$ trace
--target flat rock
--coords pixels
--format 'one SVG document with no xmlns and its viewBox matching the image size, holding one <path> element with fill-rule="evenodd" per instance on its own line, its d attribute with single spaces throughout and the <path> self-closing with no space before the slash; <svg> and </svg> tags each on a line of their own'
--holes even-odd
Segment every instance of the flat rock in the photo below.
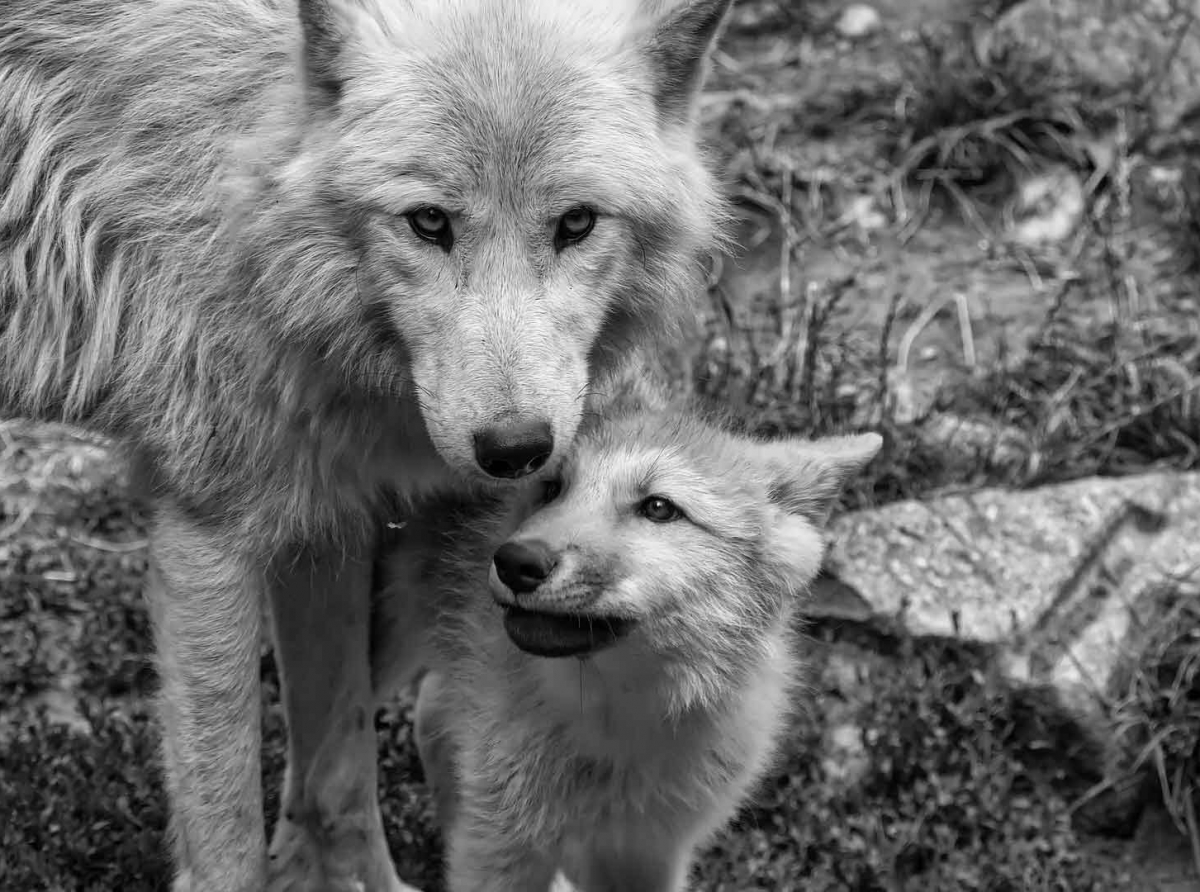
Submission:
<svg viewBox="0 0 1200 892">
<path fill-rule="evenodd" d="M 1118 478 L 1095 478 L 1024 491 L 988 490 L 921 501 L 906 501 L 843 516 L 834 521 L 825 577 L 819 581 L 810 616 L 878 624 L 917 636 L 949 637 L 980 645 L 996 654 L 998 666 L 1015 684 L 1045 690 L 1097 740 L 1116 739 L 1105 728 L 1106 705 L 1119 692 L 1144 634 L 1171 619 L 1164 613 L 1170 592 L 1200 591 L 1200 473 L 1161 473 Z"/>
<path fill-rule="evenodd" d="M 830 528 L 833 542 L 827 562 L 830 573 L 869 602 L 875 615 L 900 621 L 914 634 L 958 637 L 989 644 L 1010 643 L 1052 621 L 1055 606 L 1071 599 L 1095 561 L 1126 548 L 1148 549 L 1147 557 L 1177 566 L 1200 565 L 1200 475 L 1149 474 L 1123 478 L 1084 480 L 1028 491 L 983 490 L 969 495 L 955 495 L 924 501 L 904 501 L 843 516 Z M 1160 541 L 1179 542 L 1179 551 L 1157 545 Z"/>
</svg>

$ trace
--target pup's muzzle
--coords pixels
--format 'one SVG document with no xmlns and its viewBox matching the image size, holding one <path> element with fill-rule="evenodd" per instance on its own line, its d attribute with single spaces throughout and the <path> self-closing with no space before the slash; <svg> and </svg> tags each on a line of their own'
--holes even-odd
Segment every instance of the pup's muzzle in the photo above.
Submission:
<svg viewBox="0 0 1200 892">
<path fill-rule="evenodd" d="M 582 656 L 613 644 L 633 628 L 634 621 L 623 618 L 574 610 L 558 609 L 550 599 L 538 599 L 537 593 L 558 565 L 558 556 L 548 544 L 539 540 L 512 540 L 501 546 L 493 556 L 493 596 L 504 611 L 504 627 L 509 637 L 518 648 L 533 655 L 544 657 Z"/>
<path fill-rule="evenodd" d="M 557 565 L 557 556 L 548 544 L 540 540 L 509 540 L 496 551 L 493 561 L 496 573 L 501 582 L 517 595 L 533 592 L 547 579 Z"/>
</svg>

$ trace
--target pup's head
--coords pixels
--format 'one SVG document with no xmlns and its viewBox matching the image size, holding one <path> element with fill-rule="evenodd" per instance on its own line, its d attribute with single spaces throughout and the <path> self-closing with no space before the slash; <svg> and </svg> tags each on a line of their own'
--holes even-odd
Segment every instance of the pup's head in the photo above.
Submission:
<svg viewBox="0 0 1200 892">
<path fill-rule="evenodd" d="M 707 665 L 732 671 L 757 647 L 761 647 L 787 605 L 818 573 L 825 546 L 823 526 L 845 480 L 872 459 L 882 444 L 877 434 L 821 439 L 765 441 L 729 433 L 685 413 L 640 410 L 582 435 L 561 476 L 548 486 L 542 505 L 496 553 L 490 575 L 492 595 L 504 607 L 506 631 L 519 648 L 543 656 L 584 655 L 615 644 L 611 663 L 650 654 L 658 664 Z"/>
<path fill-rule="evenodd" d="M 355 310 L 392 347 L 394 380 L 407 376 L 434 445 L 451 466 L 477 475 L 504 479 L 522 476 L 557 458 L 574 437 L 593 377 L 632 345 L 668 326 L 689 294 L 697 293 L 704 260 L 714 243 L 720 205 L 695 143 L 695 104 L 709 50 L 731 0 L 584 0 L 571 4 L 517 0 L 300 0 L 303 60 L 311 133 L 290 176 L 307 183 L 347 224 L 346 240 L 356 254 Z"/>
</svg>

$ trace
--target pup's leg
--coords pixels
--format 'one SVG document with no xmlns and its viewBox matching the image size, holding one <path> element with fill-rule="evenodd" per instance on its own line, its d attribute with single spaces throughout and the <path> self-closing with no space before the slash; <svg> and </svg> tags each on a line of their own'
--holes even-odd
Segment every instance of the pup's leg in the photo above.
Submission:
<svg viewBox="0 0 1200 892">
<path fill-rule="evenodd" d="M 649 832 L 640 835 L 634 828 L 625 828 L 629 842 L 616 849 L 589 849 L 571 878 L 580 890 L 587 892 L 684 892 L 689 871 L 692 846 L 664 839 Z"/>
<path fill-rule="evenodd" d="M 153 563 L 146 581 L 162 683 L 160 697 L 166 783 L 171 809 L 171 826 L 178 872 L 173 888 L 178 892 L 262 892 L 265 876 L 265 847 L 260 770 L 260 688 L 259 683 L 260 581 L 211 528 L 193 522 L 168 505 L 158 505 L 151 530 Z"/>
<path fill-rule="evenodd" d="M 455 825 L 458 798 L 457 759 L 454 742 L 450 736 L 448 716 L 455 706 L 447 699 L 445 679 L 438 673 L 430 671 L 421 679 L 415 711 L 414 736 L 424 772 L 434 802 L 438 823 L 444 835 Z"/>
<path fill-rule="evenodd" d="M 371 574 L 370 551 L 365 542 L 358 549 L 293 554 L 273 568 L 271 583 L 271 613 L 289 735 L 288 763 L 280 817 L 271 846 L 270 892 L 399 892 L 410 889 L 398 880 L 387 849 L 377 797 L 377 753 L 369 647 Z"/>
<path fill-rule="evenodd" d="M 545 892 L 550 889 L 556 873 L 556 860 L 521 843 L 511 834 L 506 832 L 499 803 L 488 803 L 494 796 L 471 790 L 472 784 L 468 782 L 461 785 L 454 826 L 450 829 L 447 848 L 448 864 L 447 886 L 450 892 Z"/>
</svg>

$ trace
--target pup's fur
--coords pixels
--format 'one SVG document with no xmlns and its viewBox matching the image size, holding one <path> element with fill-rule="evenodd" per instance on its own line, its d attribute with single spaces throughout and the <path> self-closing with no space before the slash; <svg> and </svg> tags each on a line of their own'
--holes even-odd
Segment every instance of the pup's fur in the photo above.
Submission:
<svg viewBox="0 0 1200 892">
<path fill-rule="evenodd" d="M 259 779 L 258 650 L 260 598 L 269 593 L 290 732 L 289 769 L 272 865 L 274 887 L 398 889 L 378 821 L 367 641 L 371 557 L 385 505 L 485 477 L 471 451 L 475 435 L 528 419 L 548 424 L 557 454 L 573 439 L 593 377 L 647 337 L 668 332 L 698 282 L 719 215 L 717 199 L 696 148 L 693 101 L 728 0 L 579 0 L 20 0 L 0 4 L 0 413 L 79 422 L 126 442 L 154 504 L 150 592 L 163 682 L 164 751 L 179 874 L 176 890 L 260 892 L 267 876 Z M 455 238 L 441 246 L 421 240 L 406 215 L 428 204 L 445 209 Z M 596 227 L 585 240 L 558 250 L 555 221 L 579 205 L 596 210 Z"/>
<path fill-rule="evenodd" d="M 765 442 L 730 433 L 685 411 L 634 401 L 582 432 L 562 474 L 562 493 L 540 506 L 530 497 L 485 503 L 447 503 L 437 523 L 401 532 L 377 608 L 380 683 L 402 682 L 414 672 L 422 621 L 431 624 L 417 710 L 419 744 L 447 838 L 451 892 L 545 892 L 558 866 L 584 892 L 673 892 L 684 887 L 694 850 L 727 822 L 772 760 L 800 659 L 792 619 L 824 553 L 823 524 L 843 481 L 876 455 L 879 435 Z M 637 621 L 628 635 L 576 659 L 549 659 L 520 650 L 505 632 L 510 607 L 576 616 L 602 630 L 606 623 Z M 507 539 L 553 554 L 554 570 L 533 590 L 514 593 L 501 580 L 499 553 L 486 584 L 492 551 Z M 680 507 L 684 518 L 656 524 L 639 513 L 639 503 L 656 494 Z M 414 586 L 426 593 L 423 605 L 403 597 Z"/>
</svg>

